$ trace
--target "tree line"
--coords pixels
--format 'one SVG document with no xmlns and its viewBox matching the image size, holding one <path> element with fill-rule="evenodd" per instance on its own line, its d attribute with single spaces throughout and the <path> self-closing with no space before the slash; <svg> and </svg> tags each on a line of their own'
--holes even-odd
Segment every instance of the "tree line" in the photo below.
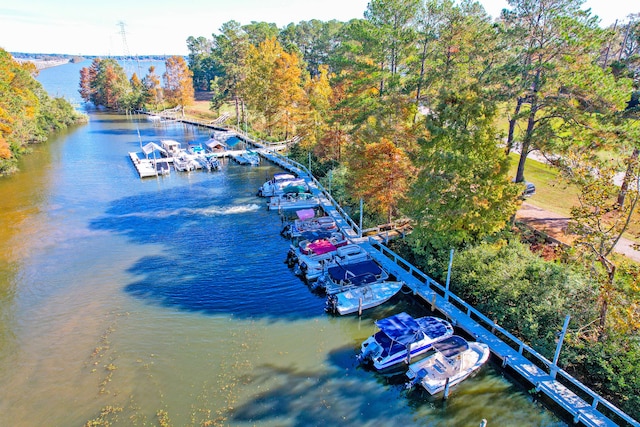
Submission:
<svg viewBox="0 0 640 427">
<path fill-rule="evenodd" d="M 63 129 L 70 125 L 86 121 L 86 116 L 77 113 L 71 104 L 63 98 L 53 98 L 49 96 L 42 86 L 35 78 L 38 72 L 34 64 L 30 62 L 19 63 L 6 51 L 0 48 L 0 175 L 17 171 L 17 161 L 19 157 L 29 151 L 29 144 L 44 142 L 52 131 Z"/>
<path fill-rule="evenodd" d="M 90 66 L 80 69 L 80 95 L 85 101 L 117 111 L 128 112 L 150 108 L 157 109 L 167 105 L 181 107 L 184 114 L 184 107 L 193 103 L 194 99 L 194 90 L 192 82 L 192 74 L 184 58 L 179 56 L 171 56 L 165 60 L 166 70 L 161 77 L 156 74 L 155 66 L 151 66 L 146 74 L 142 79 L 135 73 L 129 78 L 125 70 L 115 58 L 94 58 Z"/>
</svg>

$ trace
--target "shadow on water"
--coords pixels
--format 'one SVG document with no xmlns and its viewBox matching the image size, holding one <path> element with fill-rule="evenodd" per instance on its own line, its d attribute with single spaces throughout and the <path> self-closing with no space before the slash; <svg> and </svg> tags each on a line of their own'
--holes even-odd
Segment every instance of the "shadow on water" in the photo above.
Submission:
<svg viewBox="0 0 640 427">
<path fill-rule="evenodd" d="M 125 292 L 141 300 L 177 309 L 212 314 L 230 314 L 241 317 L 306 318 L 324 314 L 324 298 L 312 294 L 284 263 L 289 243 L 280 237 L 281 221 L 277 214 L 266 210 L 264 200 L 254 196 L 259 184 L 263 182 L 264 172 L 254 171 L 248 173 L 237 166 L 232 166 L 222 173 L 210 175 L 211 179 L 119 199 L 112 202 L 104 216 L 93 220 L 89 225 L 93 229 L 118 233 L 140 245 L 140 252 L 144 254 L 144 245 L 160 245 L 161 250 L 151 250 L 135 262 L 128 271 L 139 278 L 124 287 Z"/>
<path fill-rule="evenodd" d="M 357 371 L 346 369 L 330 370 L 322 374 L 267 365 L 263 365 L 250 380 L 250 386 L 256 390 L 264 389 L 264 392 L 256 394 L 251 401 L 234 409 L 231 421 L 242 422 L 272 423 L 282 419 L 282 415 L 286 413 L 287 425 L 294 426 L 327 425 L 384 425 L 386 420 L 391 425 L 414 424 L 413 415 L 400 409 L 405 405 L 397 390 L 380 387 L 377 382 Z"/>
</svg>

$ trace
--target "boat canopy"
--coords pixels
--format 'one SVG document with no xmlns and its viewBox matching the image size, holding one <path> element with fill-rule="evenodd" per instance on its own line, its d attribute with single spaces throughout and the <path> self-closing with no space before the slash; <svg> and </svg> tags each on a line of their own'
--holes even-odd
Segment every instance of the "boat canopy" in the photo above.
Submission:
<svg viewBox="0 0 640 427">
<path fill-rule="evenodd" d="M 314 230 L 316 231 L 305 231 L 300 234 L 300 238 L 303 240 L 307 240 L 311 242 L 322 239 L 328 239 L 333 235 L 332 231 L 318 230 Z"/>
<path fill-rule="evenodd" d="M 310 251 L 317 255 L 319 255 L 331 252 L 336 251 L 337 247 L 329 241 L 324 239 L 313 241 L 307 246 Z"/>
<path fill-rule="evenodd" d="M 413 343 L 415 340 L 415 335 L 421 330 L 420 326 L 413 317 L 404 312 L 376 321 L 375 323 L 378 328 L 391 339 L 402 344 L 407 345 Z"/>
<path fill-rule="evenodd" d="M 295 175 L 294 175 L 290 173 L 283 172 L 281 173 L 275 173 L 273 176 L 272 182 L 287 180 L 292 180 L 296 179 Z"/>
<path fill-rule="evenodd" d="M 307 190 L 306 186 L 302 185 L 288 185 L 283 189 L 283 193 L 287 194 L 291 194 L 295 193 L 295 194 L 299 193 L 303 193 Z"/>
<path fill-rule="evenodd" d="M 453 358 L 459 354 L 469 349 L 469 345 L 467 341 L 463 338 L 459 336 L 454 335 L 440 342 L 434 343 L 434 348 L 441 353 L 447 358 Z"/>
<path fill-rule="evenodd" d="M 316 215 L 314 209 L 302 209 L 304 210 L 300 210 L 296 211 L 296 213 L 297 217 L 301 220 L 307 220 L 312 218 Z"/>
<path fill-rule="evenodd" d="M 408 345 L 416 341 L 416 335 L 421 332 L 433 339 L 445 335 L 447 331 L 447 327 L 440 319 L 428 316 L 416 319 L 403 312 L 387 318 L 379 320 L 375 322 L 376 326 L 391 339 L 404 345 Z"/>
<path fill-rule="evenodd" d="M 357 277 L 374 277 L 382 274 L 382 269 L 377 263 L 371 260 L 364 261 L 350 264 L 331 267 L 328 270 L 329 277 L 336 282 L 348 280 L 355 284 L 353 280 Z M 369 278 L 363 283 L 372 282 Z"/>
<path fill-rule="evenodd" d="M 157 144 L 152 142 L 150 142 L 145 145 L 142 148 L 143 153 L 147 156 L 153 152 L 154 151 L 159 151 L 162 153 L 167 154 L 167 151 Z"/>
</svg>

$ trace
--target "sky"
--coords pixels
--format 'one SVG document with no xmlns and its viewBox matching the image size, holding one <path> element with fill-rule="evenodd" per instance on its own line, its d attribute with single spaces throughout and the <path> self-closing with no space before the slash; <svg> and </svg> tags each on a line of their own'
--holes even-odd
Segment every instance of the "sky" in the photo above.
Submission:
<svg viewBox="0 0 640 427">
<path fill-rule="evenodd" d="M 370 0 L 126 0 L 0 0 L 0 47 L 10 52 L 43 53 L 53 53 L 77 55 L 188 55 L 186 40 L 189 36 L 211 38 L 225 21 L 236 20 L 242 25 L 257 21 L 273 22 L 280 28 L 288 24 L 314 19 L 347 21 L 354 18 L 361 18 Z M 631 13 L 640 13 L 640 0 L 587 0 L 584 6 L 600 17 L 601 26 L 611 25 L 617 19 L 623 20 Z M 508 7 L 507 0 L 480 0 L 489 14 L 497 18 L 502 9 Z M 122 30 L 120 23 L 124 23 L 124 38 Z"/>
</svg>

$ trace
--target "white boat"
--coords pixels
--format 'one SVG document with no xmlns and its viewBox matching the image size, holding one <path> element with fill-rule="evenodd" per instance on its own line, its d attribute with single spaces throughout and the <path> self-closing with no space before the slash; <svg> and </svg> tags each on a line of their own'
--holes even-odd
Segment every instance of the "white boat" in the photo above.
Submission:
<svg viewBox="0 0 640 427">
<path fill-rule="evenodd" d="M 288 173 L 275 173 L 272 179 L 266 181 L 258 190 L 257 195 L 263 197 L 270 197 L 276 194 L 277 189 L 283 189 L 289 182 L 297 180 L 294 174 Z M 303 185 L 305 180 L 300 180 Z"/>
<path fill-rule="evenodd" d="M 355 288 L 333 295 L 327 296 L 326 311 L 336 314 L 345 315 L 375 307 L 384 303 L 398 293 L 404 284 L 402 281 L 385 281 Z"/>
<path fill-rule="evenodd" d="M 202 165 L 194 158 L 190 155 L 183 151 L 178 154 L 177 156 L 173 157 L 173 162 L 174 168 L 178 171 L 187 171 L 187 172 L 198 169 L 202 169 Z"/>
<path fill-rule="evenodd" d="M 315 208 L 321 204 L 319 198 L 310 193 L 301 192 L 299 193 L 287 193 L 271 197 L 266 207 L 270 210 L 295 209 L 302 209 Z"/>
<path fill-rule="evenodd" d="M 249 150 L 245 150 L 247 151 L 235 153 L 232 157 L 238 164 L 245 165 L 256 166 L 260 164 L 260 156 L 255 152 Z"/>
<path fill-rule="evenodd" d="M 328 216 L 315 217 L 315 213 L 314 209 L 304 209 L 296 211 L 296 215 L 298 218 L 291 223 L 286 224 L 281 231 L 281 235 L 286 238 L 294 239 L 299 238 L 303 233 L 322 231 L 330 232 L 339 229 L 334 219 Z"/>
<path fill-rule="evenodd" d="M 247 160 L 249 165 L 254 166 L 256 166 L 260 165 L 261 160 L 260 156 L 257 152 L 250 150 L 246 150 L 246 152 L 244 156 Z"/>
<path fill-rule="evenodd" d="M 411 381 L 406 384 L 407 388 L 411 388 L 418 383 L 432 395 L 436 394 L 444 390 L 448 380 L 449 388 L 461 382 L 478 370 L 486 363 L 490 355 L 490 350 L 487 344 L 476 342 L 469 342 L 459 336 L 455 335 L 432 345 L 436 353 L 420 361 L 411 364 L 406 374 Z"/>
<path fill-rule="evenodd" d="M 370 363 L 377 370 L 383 370 L 401 363 L 410 363 L 414 359 L 432 349 L 434 343 L 441 341 L 453 335 L 453 327 L 448 321 L 435 317 L 428 316 L 415 319 L 406 313 L 403 312 L 374 322 L 379 330 L 361 344 L 361 352 L 358 358 L 361 363 Z"/>
</svg>

